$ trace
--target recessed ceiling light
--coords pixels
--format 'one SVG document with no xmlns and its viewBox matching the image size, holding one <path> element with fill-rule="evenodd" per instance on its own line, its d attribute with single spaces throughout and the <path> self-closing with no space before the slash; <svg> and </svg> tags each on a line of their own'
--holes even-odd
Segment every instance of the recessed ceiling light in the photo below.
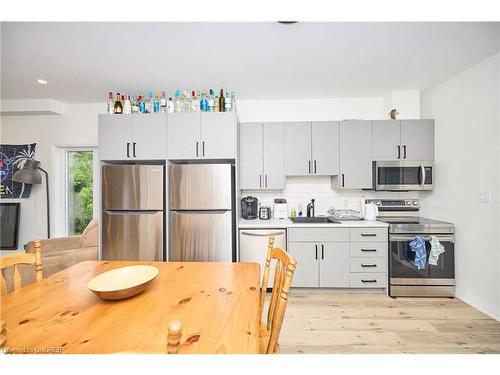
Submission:
<svg viewBox="0 0 500 375">
<path fill-rule="evenodd" d="M 276 21 L 279 23 L 285 25 L 289 25 L 294 24 L 299 22 L 297 21 Z"/>
<path fill-rule="evenodd" d="M 48 83 L 46 80 L 42 79 L 37 79 L 36 82 L 41 85 L 47 85 Z"/>
</svg>

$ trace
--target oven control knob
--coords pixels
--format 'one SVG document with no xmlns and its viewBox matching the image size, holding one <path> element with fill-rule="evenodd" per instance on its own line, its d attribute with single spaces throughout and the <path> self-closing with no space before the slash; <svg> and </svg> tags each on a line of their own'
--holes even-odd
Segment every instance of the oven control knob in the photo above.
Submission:
<svg viewBox="0 0 500 375">
<path fill-rule="evenodd" d="M 381 201 L 377 201 L 376 204 L 378 206 L 382 205 L 381 204 Z"/>
<path fill-rule="evenodd" d="M 411 203 L 410 201 L 406 201 L 405 203 L 408 207 L 409 205 L 410 207 Z"/>
<path fill-rule="evenodd" d="M 413 205 L 416 206 L 418 205 L 418 201 L 413 201 Z"/>
</svg>

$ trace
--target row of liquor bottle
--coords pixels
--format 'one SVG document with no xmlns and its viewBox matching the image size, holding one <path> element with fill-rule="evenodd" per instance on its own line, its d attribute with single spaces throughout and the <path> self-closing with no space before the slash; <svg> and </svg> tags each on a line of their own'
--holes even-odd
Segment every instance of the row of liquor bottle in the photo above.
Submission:
<svg viewBox="0 0 500 375">
<path fill-rule="evenodd" d="M 111 114 L 152 113 L 166 113 L 189 112 L 231 112 L 236 110 L 235 96 L 234 91 L 225 91 L 221 87 L 220 95 L 216 95 L 213 89 L 199 91 L 193 90 L 190 95 L 188 91 L 176 90 L 174 99 L 165 97 L 165 91 L 153 93 L 149 92 L 146 96 L 144 92 L 137 96 L 121 95 L 118 92 L 114 100 L 112 91 L 108 93 L 107 112 Z"/>
</svg>

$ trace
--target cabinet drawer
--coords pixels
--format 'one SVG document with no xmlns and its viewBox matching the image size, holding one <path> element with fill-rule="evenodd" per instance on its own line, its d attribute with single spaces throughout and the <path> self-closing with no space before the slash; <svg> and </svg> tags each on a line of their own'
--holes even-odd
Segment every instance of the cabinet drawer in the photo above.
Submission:
<svg viewBox="0 0 500 375">
<path fill-rule="evenodd" d="M 289 241 L 309 241 L 318 243 L 325 242 L 349 242 L 349 228 L 321 228 L 315 227 L 313 228 L 292 228 L 288 229 L 288 237 Z"/>
<path fill-rule="evenodd" d="M 350 288 L 385 288 L 387 285 L 387 273 L 350 273 Z"/>
<path fill-rule="evenodd" d="M 387 246 L 388 246 L 386 242 L 350 242 L 350 257 L 387 257 Z"/>
<path fill-rule="evenodd" d="M 388 232 L 387 228 L 350 228 L 350 238 L 351 242 L 361 241 L 366 242 L 382 241 L 386 242 L 388 239 Z"/>
<path fill-rule="evenodd" d="M 373 273 L 387 273 L 387 258 L 350 258 L 349 264 L 349 268 L 350 272 Z"/>
</svg>

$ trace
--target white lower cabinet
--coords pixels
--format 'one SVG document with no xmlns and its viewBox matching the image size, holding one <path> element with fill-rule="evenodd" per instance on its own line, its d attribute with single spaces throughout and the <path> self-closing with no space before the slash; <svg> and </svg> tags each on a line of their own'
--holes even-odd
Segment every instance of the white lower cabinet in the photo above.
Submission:
<svg viewBox="0 0 500 375">
<path fill-rule="evenodd" d="M 288 251 L 297 262 L 297 266 L 292 283 L 292 287 L 319 287 L 319 265 L 317 257 L 317 244 L 310 242 L 289 242 L 288 247 Z"/>
<path fill-rule="evenodd" d="M 349 287 L 349 243 L 344 243 L 326 242 L 321 244 L 321 254 L 319 264 L 319 283 L 320 287 Z"/>
<path fill-rule="evenodd" d="M 297 261 L 297 266 L 292 284 L 293 287 L 357 288 L 385 288 L 387 284 L 387 246 L 386 228 L 367 228 L 362 230 L 358 228 L 288 228 L 288 251 Z M 369 239 L 375 239 L 369 242 L 365 241 L 364 233 L 370 233 Z"/>
</svg>

